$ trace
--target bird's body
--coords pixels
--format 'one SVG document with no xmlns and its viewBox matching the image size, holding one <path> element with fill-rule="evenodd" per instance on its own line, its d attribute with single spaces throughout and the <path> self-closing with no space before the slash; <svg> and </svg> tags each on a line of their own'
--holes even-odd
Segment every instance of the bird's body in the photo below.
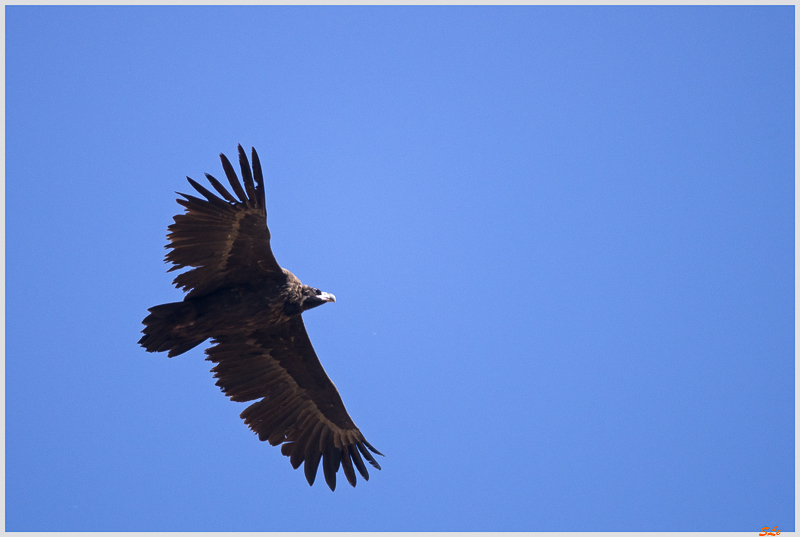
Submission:
<svg viewBox="0 0 800 537">
<path fill-rule="evenodd" d="M 303 311 L 301 302 L 303 285 L 292 273 L 284 269 L 283 274 L 254 283 L 241 283 L 217 289 L 201 296 L 187 297 L 181 302 L 165 304 L 151 308 L 151 314 L 144 321 L 146 326 L 141 343 L 151 352 L 168 351 L 170 357 L 181 354 L 219 333 L 234 334 L 239 333 L 244 334 L 261 328 L 280 325 L 287 322 L 291 317 L 300 315 Z"/>
<path fill-rule="evenodd" d="M 211 338 L 215 345 L 207 350 L 218 385 L 234 401 L 261 400 L 249 406 L 240 416 L 251 429 L 272 445 L 283 444 L 281 452 L 290 457 L 294 469 L 305 461 L 305 476 L 312 485 L 321 460 L 327 485 L 334 489 L 340 463 L 350 484 L 356 486 L 354 467 L 368 480 L 368 474 L 360 454 L 376 468 L 380 467 L 369 452 L 380 453 L 367 442 L 346 411 L 338 392 L 320 364 L 306 332 L 301 314 L 305 311 L 336 300 L 334 296 L 303 284 L 289 271 L 280 267 L 272 254 L 266 219 L 263 177 L 257 154 L 253 148 L 253 175 L 243 149 L 239 145 L 239 156 L 244 184 L 244 190 L 226 156 L 220 155 L 227 177 L 238 201 L 211 175 L 206 175 L 222 199 L 192 180 L 188 180 L 206 199 L 183 194 L 179 201 L 188 211 L 176 217 L 170 229 L 167 259 L 175 265 L 169 270 L 190 266 L 195 268 L 175 277 L 175 285 L 189 291 L 183 301 L 155 306 L 144 320 L 144 335 L 139 342 L 149 352 L 167 351 L 170 357 L 177 356 Z"/>
</svg>

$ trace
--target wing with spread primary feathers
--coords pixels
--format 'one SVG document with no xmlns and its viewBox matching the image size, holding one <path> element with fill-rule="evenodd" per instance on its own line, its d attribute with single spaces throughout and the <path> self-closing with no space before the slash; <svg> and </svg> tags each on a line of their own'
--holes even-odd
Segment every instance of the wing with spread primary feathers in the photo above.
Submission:
<svg viewBox="0 0 800 537">
<path fill-rule="evenodd" d="M 331 490 L 335 489 L 337 472 L 341 463 L 346 478 L 353 487 L 356 483 L 355 467 L 366 481 L 369 477 L 361 455 L 375 468 L 381 469 L 370 452 L 381 454 L 368 443 L 347 412 L 336 388 L 321 366 L 306 331 L 302 318 L 298 316 L 271 329 L 215 337 L 215 345 L 207 350 L 208 360 L 217 364 L 213 369 L 218 386 L 234 401 L 242 402 L 261 399 L 244 410 L 241 415 L 245 422 L 262 440 L 274 445 L 283 444 L 280 451 L 288 457 L 295 470 L 305 461 L 304 471 L 309 484 L 313 484 L 321 460 L 325 479 Z"/>
<path fill-rule="evenodd" d="M 171 271 L 189 266 L 194 268 L 177 276 L 173 282 L 176 286 L 190 292 L 189 297 L 204 294 L 223 285 L 255 281 L 281 274 L 281 270 L 271 250 L 269 229 L 267 225 L 263 174 L 256 150 L 252 150 L 252 173 L 243 147 L 238 145 L 239 159 L 244 184 L 243 188 L 229 160 L 222 153 L 220 157 L 226 176 L 237 199 L 213 176 L 205 174 L 218 196 L 188 177 L 188 181 L 205 199 L 181 193 L 184 199 L 176 200 L 187 209 L 185 213 L 174 217 L 175 222 L 168 227 L 169 250 L 165 259 L 172 263 Z"/>
</svg>

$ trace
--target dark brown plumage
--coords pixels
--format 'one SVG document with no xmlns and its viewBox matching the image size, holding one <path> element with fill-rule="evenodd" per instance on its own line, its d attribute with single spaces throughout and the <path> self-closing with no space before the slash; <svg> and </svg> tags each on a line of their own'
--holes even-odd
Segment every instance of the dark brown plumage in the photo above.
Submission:
<svg viewBox="0 0 800 537">
<path fill-rule="evenodd" d="M 218 385 L 227 396 L 238 402 L 258 400 L 243 411 L 240 418 L 263 440 L 280 447 L 295 469 L 305 462 L 304 472 L 309 484 L 313 484 L 320 461 L 327 484 L 334 491 L 340 463 L 349 484 L 356 486 L 355 469 L 368 481 L 369 477 L 362 455 L 374 468 L 381 469 L 370 452 L 381 454 L 366 441 L 347 412 L 336 388 L 323 369 L 310 341 L 301 316 L 302 312 L 334 300 L 334 296 L 303 284 L 289 271 L 280 267 L 271 251 L 269 230 L 267 226 L 263 173 L 256 151 L 252 149 L 252 172 L 242 145 L 237 147 L 244 186 L 240 183 L 230 162 L 221 154 L 222 165 L 235 197 L 214 176 L 205 175 L 218 196 L 188 177 L 189 182 L 205 199 L 179 193 L 184 199 L 177 200 L 187 211 L 176 216 L 169 229 L 166 260 L 174 265 L 169 270 L 194 267 L 175 278 L 174 285 L 189 292 L 182 302 L 163 304 L 149 309 L 140 343 L 149 352 L 167 351 L 169 357 L 177 356 L 211 338 L 214 345 L 206 350 Z"/>
</svg>

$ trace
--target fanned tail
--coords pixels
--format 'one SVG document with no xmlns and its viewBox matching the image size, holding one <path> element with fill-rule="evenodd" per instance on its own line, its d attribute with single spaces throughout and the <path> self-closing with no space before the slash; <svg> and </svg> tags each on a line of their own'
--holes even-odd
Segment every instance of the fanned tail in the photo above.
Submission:
<svg viewBox="0 0 800 537">
<path fill-rule="evenodd" d="M 149 309 L 150 314 L 143 321 L 145 328 L 141 331 L 145 335 L 137 342 L 149 352 L 158 352 L 169 351 L 167 356 L 172 357 L 182 354 L 205 341 L 208 336 L 201 333 L 196 323 L 196 309 L 192 303 L 182 302 L 175 302 L 155 306 Z"/>
</svg>

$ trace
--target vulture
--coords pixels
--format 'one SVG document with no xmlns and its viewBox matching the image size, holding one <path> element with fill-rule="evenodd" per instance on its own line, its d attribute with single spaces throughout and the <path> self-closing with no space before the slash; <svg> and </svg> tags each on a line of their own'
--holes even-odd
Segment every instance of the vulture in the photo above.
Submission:
<svg viewBox="0 0 800 537">
<path fill-rule="evenodd" d="M 209 339 L 213 345 L 205 351 L 214 366 L 211 370 L 221 390 L 234 402 L 255 401 L 239 415 L 260 440 L 281 448 L 295 470 L 304 463 L 304 472 L 309 485 L 313 485 L 321 461 L 326 484 L 334 491 L 340 465 L 348 482 L 355 488 L 357 470 L 365 480 L 370 479 L 364 460 L 377 469 L 381 468 L 371 453 L 382 455 L 365 438 L 348 413 L 338 391 L 320 363 L 305 328 L 301 313 L 335 300 L 334 295 L 303 284 L 294 274 L 279 265 L 271 250 L 266 208 L 264 179 L 258 155 L 252 148 L 252 171 L 244 149 L 238 145 L 242 184 L 224 153 L 219 156 L 232 193 L 215 177 L 205 174 L 216 194 L 187 176 L 189 183 L 203 198 L 178 192 L 177 202 L 185 208 L 185 213 L 176 215 L 168 230 L 165 261 L 173 264 L 169 271 L 192 267 L 175 278 L 173 284 L 187 292 L 182 301 L 150 307 L 139 344 L 149 352 L 168 352 L 169 357 L 180 355 Z"/>
</svg>

